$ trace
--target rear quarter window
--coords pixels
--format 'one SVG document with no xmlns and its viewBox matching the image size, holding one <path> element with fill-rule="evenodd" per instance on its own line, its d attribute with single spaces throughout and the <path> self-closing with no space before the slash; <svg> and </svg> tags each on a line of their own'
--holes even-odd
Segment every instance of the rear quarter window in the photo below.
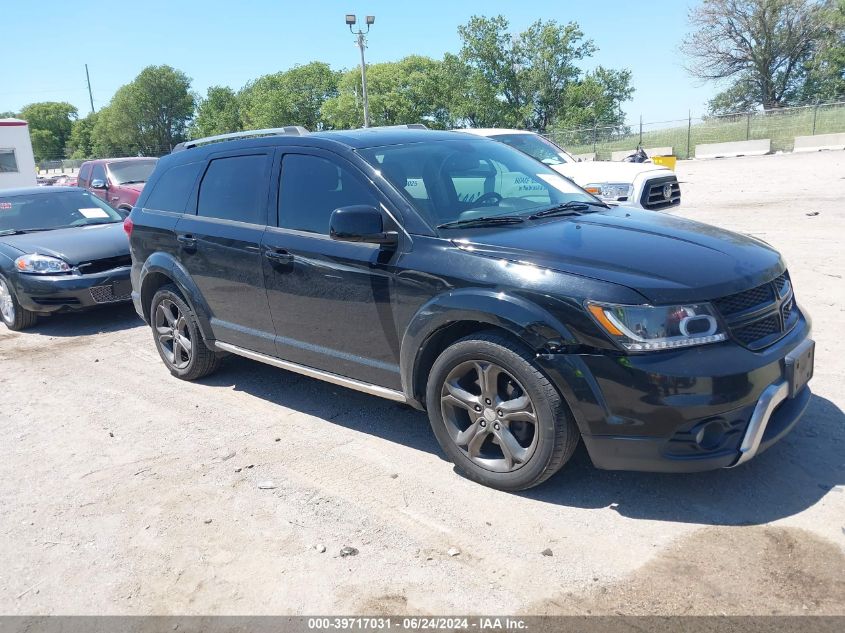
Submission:
<svg viewBox="0 0 845 633">
<path fill-rule="evenodd" d="M 197 212 L 198 216 L 257 224 L 266 224 L 266 204 L 269 188 L 268 157 L 265 153 L 254 155 L 241 155 L 218 158 L 211 160 L 201 182 L 198 197 Z"/>
<path fill-rule="evenodd" d="M 204 164 L 199 162 L 173 166 L 168 169 L 153 183 L 153 187 L 144 204 L 144 208 L 179 213 L 184 213 L 189 199 Z"/>
</svg>

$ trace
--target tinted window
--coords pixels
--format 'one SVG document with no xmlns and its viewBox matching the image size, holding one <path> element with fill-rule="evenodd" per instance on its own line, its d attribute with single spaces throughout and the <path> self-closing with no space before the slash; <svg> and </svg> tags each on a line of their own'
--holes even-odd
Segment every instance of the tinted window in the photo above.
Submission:
<svg viewBox="0 0 845 633">
<path fill-rule="evenodd" d="M 197 215 L 258 224 L 264 224 L 264 211 L 267 196 L 266 179 L 266 171 L 267 159 L 266 155 L 249 155 L 216 159 L 211 161 L 200 186 Z"/>
<path fill-rule="evenodd" d="M 172 212 L 183 213 L 198 176 L 204 163 L 192 163 L 173 167 L 161 175 L 156 182 L 153 189 L 145 203 L 146 208 Z"/>
<path fill-rule="evenodd" d="M 78 181 L 81 186 L 85 186 L 90 178 L 91 169 L 92 167 L 90 163 L 82 166 L 79 173 Z"/>
<path fill-rule="evenodd" d="M 0 148 L 0 173 L 19 172 L 14 149 L 6 149 Z"/>
<path fill-rule="evenodd" d="M 377 201 L 366 185 L 353 173 L 329 160 L 314 156 L 290 154 L 283 158 L 279 198 L 279 223 L 280 227 L 324 234 L 328 234 L 331 213 L 337 208 L 352 205 L 366 205 L 377 206 Z"/>
<path fill-rule="evenodd" d="M 101 180 L 105 182 L 106 178 L 104 166 L 101 164 L 95 164 L 92 171 L 91 180 Z"/>
</svg>

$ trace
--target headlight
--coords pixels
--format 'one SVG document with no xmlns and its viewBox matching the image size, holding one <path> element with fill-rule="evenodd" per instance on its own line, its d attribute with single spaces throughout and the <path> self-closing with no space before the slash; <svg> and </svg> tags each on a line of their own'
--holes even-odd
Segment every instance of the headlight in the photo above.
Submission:
<svg viewBox="0 0 845 633">
<path fill-rule="evenodd" d="M 629 183 L 595 183 L 586 185 L 585 190 L 598 197 L 609 200 L 617 200 L 620 198 L 627 198 L 631 196 L 633 186 Z"/>
<path fill-rule="evenodd" d="M 58 258 L 44 255 L 34 254 L 27 254 L 19 257 L 14 262 L 16 270 L 20 272 L 38 274 L 56 274 L 67 273 L 71 271 L 71 266 L 66 262 Z"/>
<path fill-rule="evenodd" d="M 625 349 L 633 352 L 669 349 L 718 342 L 726 340 L 726 335 L 716 316 L 714 309 L 708 303 L 667 306 L 636 306 L 600 304 L 588 302 L 586 307 L 605 332 Z"/>
</svg>

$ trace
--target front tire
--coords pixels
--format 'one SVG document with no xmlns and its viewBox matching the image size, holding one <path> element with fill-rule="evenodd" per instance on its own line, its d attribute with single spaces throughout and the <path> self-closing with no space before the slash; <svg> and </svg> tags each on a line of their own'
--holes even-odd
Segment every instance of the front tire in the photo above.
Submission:
<svg viewBox="0 0 845 633">
<path fill-rule="evenodd" d="M 196 316 L 175 285 L 169 284 L 157 290 L 151 302 L 150 321 L 156 347 L 162 359 L 172 375 L 184 380 L 195 380 L 213 373 L 219 367 L 220 359 L 206 344 L 199 329 Z"/>
<path fill-rule="evenodd" d="M 534 363 L 531 353 L 502 335 L 491 333 L 473 335 L 460 340 L 443 351 L 432 367 L 427 385 L 426 402 L 430 422 L 436 438 L 449 458 L 464 475 L 480 484 L 507 491 L 519 491 L 538 485 L 553 475 L 569 460 L 581 438 L 567 406 L 556 389 Z"/>
<path fill-rule="evenodd" d="M 37 321 L 37 314 L 21 307 L 11 286 L 5 278 L 0 275 L 0 318 L 9 330 L 18 331 L 33 327 Z"/>
</svg>

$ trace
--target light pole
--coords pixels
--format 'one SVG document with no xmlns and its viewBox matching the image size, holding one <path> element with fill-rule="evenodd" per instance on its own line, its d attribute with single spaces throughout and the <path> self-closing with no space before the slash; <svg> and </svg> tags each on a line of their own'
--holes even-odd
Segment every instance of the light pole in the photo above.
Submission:
<svg viewBox="0 0 845 633">
<path fill-rule="evenodd" d="M 366 16 L 365 20 L 367 29 L 363 31 L 359 28 L 356 32 L 353 28 L 357 21 L 356 15 L 352 14 L 346 14 L 346 24 L 349 26 L 350 32 L 357 36 L 357 44 L 360 50 L 361 62 L 362 88 L 362 94 L 364 113 L 364 127 L 366 128 L 370 126 L 366 77 L 366 68 L 364 51 L 366 47 L 366 35 L 369 31 L 370 27 L 374 24 L 374 16 L 370 15 Z"/>
</svg>

